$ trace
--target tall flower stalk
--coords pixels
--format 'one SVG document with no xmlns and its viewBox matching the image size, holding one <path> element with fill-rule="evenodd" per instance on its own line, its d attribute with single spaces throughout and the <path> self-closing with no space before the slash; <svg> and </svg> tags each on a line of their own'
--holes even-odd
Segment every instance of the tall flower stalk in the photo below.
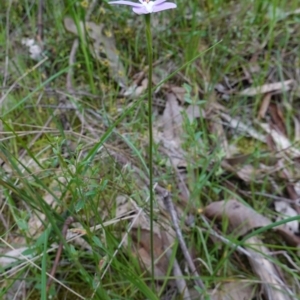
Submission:
<svg viewBox="0 0 300 300">
<path fill-rule="evenodd" d="M 154 218 L 154 201 L 153 178 L 153 138 L 152 115 L 152 71 L 153 73 L 152 66 L 153 55 L 152 46 L 151 19 L 151 14 L 145 14 L 146 34 L 147 45 L 148 63 L 148 120 L 149 142 L 149 180 L 150 212 L 150 241 L 151 263 L 151 271 L 152 281 L 154 284 L 154 259 L 155 261 L 154 252 L 154 236 L 153 232 L 154 232 L 153 228 L 154 224 L 153 220 Z"/>
<path fill-rule="evenodd" d="M 152 74 L 153 70 L 152 67 L 153 53 L 152 44 L 151 21 L 151 13 L 158 12 L 165 10 L 176 8 L 176 4 L 170 2 L 166 2 L 166 0 L 158 0 L 154 1 L 146 0 L 139 0 L 139 3 L 130 1 L 122 0 L 117 1 L 112 1 L 108 4 L 114 4 L 127 5 L 132 7 L 133 12 L 140 15 L 145 13 L 146 38 L 147 44 L 148 66 L 148 120 L 149 142 L 149 154 L 148 152 L 149 160 L 149 185 L 150 207 L 150 241 L 151 263 L 151 276 L 153 287 L 154 289 L 154 265 L 155 261 L 154 252 L 154 221 L 154 201 L 153 178 L 153 139 L 152 116 Z"/>
</svg>

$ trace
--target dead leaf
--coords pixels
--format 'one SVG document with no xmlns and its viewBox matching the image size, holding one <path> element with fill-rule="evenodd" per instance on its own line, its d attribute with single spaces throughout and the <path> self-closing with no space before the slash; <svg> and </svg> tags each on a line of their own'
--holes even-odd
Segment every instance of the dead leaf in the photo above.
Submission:
<svg viewBox="0 0 300 300">
<path fill-rule="evenodd" d="M 226 121 L 229 127 L 240 132 L 246 133 L 250 135 L 252 137 L 264 143 L 266 142 L 266 137 L 255 129 L 254 127 L 249 124 L 244 123 L 242 120 L 238 118 L 234 118 L 227 114 L 228 113 L 221 112 L 220 115 L 222 119 Z"/>
<path fill-rule="evenodd" d="M 208 218 L 212 219 L 217 218 L 217 220 L 221 220 L 225 217 L 228 218 L 229 224 L 230 225 L 229 230 L 235 233 L 237 237 L 243 236 L 253 229 L 269 225 L 271 223 L 269 219 L 259 214 L 252 209 L 235 200 L 231 200 L 227 201 L 222 201 L 214 202 L 210 204 L 204 209 L 204 213 Z"/>
<path fill-rule="evenodd" d="M 144 268 L 144 270 L 151 270 L 150 237 L 151 235 L 149 230 L 144 230 L 132 229 L 131 234 L 132 241 L 130 242 L 132 249 L 132 253 L 137 256 Z M 153 238 L 154 240 L 154 256 L 156 261 L 155 266 L 155 277 L 160 278 L 164 277 L 167 273 L 169 265 L 169 261 L 167 257 L 165 248 L 168 247 L 168 241 L 164 241 L 161 236 L 154 234 Z"/>
<path fill-rule="evenodd" d="M 128 239 L 125 239 L 124 246 L 129 247 L 130 246 L 132 254 L 139 259 L 142 270 L 148 271 L 151 269 L 150 234 L 150 220 L 148 215 L 137 204 L 133 199 L 123 196 L 118 196 L 116 199 L 117 208 L 116 213 L 116 218 L 121 218 L 129 214 L 134 214 L 130 227 L 131 229 L 129 233 L 123 233 L 123 239 L 127 234 Z M 169 247 L 173 244 L 175 235 L 174 231 L 170 225 L 169 221 L 164 219 L 162 215 L 157 212 L 158 221 L 154 223 L 154 233 L 153 237 L 154 239 L 155 277 L 162 277 L 166 275 L 168 270 L 169 262 L 166 252 Z"/>
<path fill-rule="evenodd" d="M 185 154 L 181 146 L 182 140 L 182 125 L 183 119 L 181 113 L 183 108 L 179 104 L 174 94 L 170 93 L 167 96 L 166 106 L 162 116 L 158 120 L 154 128 L 154 139 L 156 143 L 160 144 L 163 152 L 169 157 L 171 164 L 174 168 L 182 167 L 186 166 Z"/>
<path fill-rule="evenodd" d="M 221 163 L 222 168 L 235 174 L 241 179 L 245 182 L 251 182 L 255 179 L 257 181 L 263 177 L 264 176 L 260 171 L 259 169 L 253 167 L 252 165 L 248 164 L 243 165 L 239 166 L 234 166 L 228 163 L 228 159 L 223 159 Z"/>
<path fill-rule="evenodd" d="M 288 218 L 297 216 L 298 214 L 295 209 L 292 208 L 289 203 L 288 203 L 284 201 L 275 201 L 274 203 L 275 211 L 279 213 L 279 215 L 276 220 L 277 221 L 282 220 Z M 297 220 L 293 221 L 286 223 L 286 225 L 291 232 L 295 234 L 298 234 L 299 232 L 299 224 Z"/>
<path fill-rule="evenodd" d="M 231 200 L 227 201 L 221 201 L 212 203 L 204 209 L 204 214 L 211 219 L 220 219 L 227 218 L 229 223 L 229 233 L 239 237 L 246 235 L 251 230 L 257 228 L 266 226 L 272 223 L 269 219 L 254 211 L 254 210 L 235 200 Z M 273 263 L 272 263 L 263 255 L 260 253 L 268 253 L 269 251 L 257 237 L 252 237 L 247 239 L 245 249 L 251 254 L 248 258 L 253 270 L 261 280 L 265 296 L 269 299 L 274 299 L 287 300 L 291 298 L 288 295 L 289 291 L 287 286 L 283 282 L 278 272 Z"/>
<path fill-rule="evenodd" d="M 269 106 L 269 110 L 273 125 L 282 135 L 287 136 L 286 125 L 285 127 L 285 122 L 282 111 L 279 108 L 277 104 L 273 103 L 272 102 Z"/>
<path fill-rule="evenodd" d="M 186 103 L 185 102 L 184 97 L 186 93 L 186 92 L 185 88 L 176 86 L 171 86 L 170 90 L 176 97 L 180 102 L 182 104 Z"/>
<path fill-rule="evenodd" d="M 259 110 L 258 115 L 258 119 L 265 118 L 266 113 L 268 109 L 271 99 L 271 95 L 273 94 L 270 93 L 266 93 L 263 97 L 262 103 Z"/>
<path fill-rule="evenodd" d="M 250 254 L 249 261 L 253 270 L 260 279 L 263 288 L 264 294 L 267 299 L 290 300 L 288 293 L 291 293 L 288 288 L 288 287 L 281 278 L 280 274 L 274 264 L 263 255 L 261 253 L 265 254 L 270 252 L 257 237 L 252 237 L 249 239 L 247 239 L 247 245 L 250 245 L 250 247 L 245 247 Z"/>
<path fill-rule="evenodd" d="M 26 280 L 18 280 L 10 279 L 12 280 L 7 280 L 6 287 L 8 288 L 3 296 L 2 300 L 22 300 L 26 299 L 28 295 L 27 296 L 28 283 L 26 286 Z M 4 288 L 4 286 L 1 287 Z"/>
<path fill-rule="evenodd" d="M 93 22 L 80 22 L 80 28 L 81 32 L 85 37 L 86 32 L 91 40 L 93 40 L 91 51 L 91 54 L 102 64 L 108 67 L 111 76 L 122 88 L 126 87 L 128 82 L 125 69 L 120 59 L 116 45 L 115 40 L 111 32 L 103 35 L 103 29 L 104 25 L 102 24 L 99 25 Z M 70 32 L 78 36 L 79 36 L 78 31 L 73 19 L 66 17 L 64 21 L 65 28 Z M 103 58 L 104 55 L 107 58 Z"/>
<path fill-rule="evenodd" d="M 181 115 L 182 109 L 179 105 L 175 95 L 171 93 L 170 92 L 167 96 L 166 107 L 163 114 L 163 118 L 162 118 L 164 126 L 163 133 L 165 138 L 169 140 L 180 140 L 180 138 L 182 134 L 182 124 L 183 120 Z"/>
<path fill-rule="evenodd" d="M 276 130 L 273 129 L 270 124 L 264 123 L 259 123 L 259 124 L 272 138 L 272 139 L 276 146 L 276 151 L 279 153 L 277 154 L 282 156 L 282 155 L 286 154 L 290 156 L 290 158 L 295 158 L 300 156 L 300 151 L 290 142 L 288 138 L 281 133 Z"/>
<path fill-rule="evenodd" d="M 143 94 L 146 90 L 148 85 L 148 80 L 149 79 L 145 78 L 139 83 L 138 83 L 134 81 L 130 87 L 128 87 L 124 93 L 124 96 L 127 97 L 129 96 L 133 98 L 136 98 Z"/>
<path fill-rule="evenodd" d="M 190 105 L 186 108 L 185 112 L 190 122 L 194 121 L 196 119 L 202 117 L 200 118 L 205 118 L 206 116 L 205 111 L 201 110 L 199 106 L 200 105 Z"/>
<path fill-rule="evenodd" d="M 213 219 L 222 220 L 223 217 L 227 217 L 229 221 L 230 228 L 233 230 L 237 229 L 236 233 L 238 236 L 242 236 L 251 230 L 255 228 L 266 226 L 272 223 L 269 219 L 263 216 L 256 212 L 251 208 L 235 200 L 229 200 L 227 201 L 220 201 L 214 202 L 210 204 L 204 209 L 204 213 L 208 218 Z M 287 226 L 284 223 L 283 225 L 273 228 L 273 230 L 279 233 L 287 243 L 291 245 L 296 247 L 300 246 L 300 237 L 291 232 Z"/>
<path fill-rule="evenodd" d="M 250 282 L 240 281 L 233 281 L 235 282 L 230 282 L 222 284 L 219 288 L 215 291 L 210 292 L 211 300 L 244 300 L 253 299 L 258 292 L 258 286 Z"/>
<path fill-rule="evenodd" d="M 28 250 L 28 247 L 19 247 L 21 248 L 16 248 L 12 250 L 6 249 L 1 249 L 0 266 L 3 268 L 5 268 L 18 261 L 23 259 L 24 257 L 24 255 L 22 253 L 27 250 Z M 25 256 L 29 259 L 33 256 L 31 255 L 30 255 Z"/>
<path fill-rule="evenodd" d="M 300 140 L 300 123 L 298 118 L 296 117 L 292 118 L 294 119 L 295 128 L 294 126 L 295 137 L 294 138 L 295 142 L 299 142 Z"/>
<path fill-rule="evenodd" d="M 240 93 L 240 95 L 247 96 L 254 96 L 259 94 L 263 94 L 273 92 L 283 91 L 281 90 L 287 91 L 291 89 L 294 82 L 294 80 L 288 80 L 281 82 L 277 82 L 263 85 L 259 87 L 254 87 L 248 88 L 244 90 Z"/>
</svg>

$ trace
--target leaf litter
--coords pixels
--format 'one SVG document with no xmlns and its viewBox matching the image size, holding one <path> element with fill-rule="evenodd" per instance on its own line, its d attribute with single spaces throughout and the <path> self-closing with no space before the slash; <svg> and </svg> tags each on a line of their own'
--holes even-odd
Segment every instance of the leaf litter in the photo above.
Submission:
<svg viewBox="0 0 300 300">
<path fill-rule="evenodd" d="M 250 61 L 250 67 L 243 69 L 244 75 L 251 87 L 237 89 L 240 78 L 226 78 L 214 87 L 216 93 L 212 93 L 213 101 L 208 100 L 206 106 L 185 103 L 186 90 L 181 86 L 173 86 L 163 85 L 159 93 L 163 109 L 162 114 L 158 114 L 155 129 L 155 139 L 160 153 L 168 158 L 167 164 L 174 170 L 175 184 L 171 189 L 179 191 L 179 201 L 174 203 L 178 219 L 188 219 L 185 209 L 190 199 L 192 188 L 187 176 L 187 168 L 192 162 L 189 156 L 191 149 L 185 147 L 184 115 L 188 117 L 189 122 L 197 122 L 201 117 L 207 122 L 209 131 L 219 142 L 221 157 L 211 159 L 208 172 L 217 161 L 221 160 L 220 175 L 226 174 L 235 175 L 229 179 L 224 180 L 224 184 L 230 181 L 236 186 L 235 192 L 243 194 L 242 189 L 250 189 L 250 184 L 254 183 L 262 187 L 266 175 L 272 183 L 275 193 L 282 196 L 283 192 L 278 187 L 282 181 L 289 186 L 287 193 L 290 201 L 273 201 L 274 209 L 277 213 L 274 219 L 257 212 L 244 199 L 234 200 L 212 201 L 202 209 L 210 221 L 211 230 L 208 234 L 212 240 L 216 220 L 228 219 L 229 231 L 220 233 L 220 237 L 227 235 L 242 238 L 255 229 L 271 225 L 275 221 L 297 216 L 299 192 L 299 172 L 292 166 L 300 157 L 298 144 L 288 137 L 282 108 L 278 104 L 274 105 L 274 95 L 296 90 L 295 81 L 290 79 L 268 83 L 255 87 L 253 77 L 261 70 L 257 62 L 257 55 L 253 55 Z M 118 194 L 116 198 L 116 218 L 89 228 L 94 230 L 124 222 L 128 223 L 127 230 L 122 233 L 122 239 L 125 238 L 122 246 L 138 258 L 142 270 L 148 272 L 150 264 L 149 235 L 149 218 L 145 207 L 132 196 Z M 283 277 L 280 268 L 265 254 L 272 253 L 264 244 L 261 236 L 253 236 L 246 241 L 242 247 L 248 254 L 248 258 L 253 272 L 259 280 L 258 286 L 262 286 L 262 291 L 266 299 L 290 299 L 296 297 Z M 128 79 L 119 57 L 113 37 L 103 34 L 103 26 L 92 22 L 80 23 L 82 33 L 87 34 L 92 41 L 91 53 L 95 54 L 95 58 L 103 63 L 103 53 L 107 57 L 110 76 L 123 88 L 127 86 Z M 177 234 L 174 230 L 174 224 L 161 198 L 155 212 L 159 217 L 155 224 L 155 257 L 157 261 L 155 271 L 157 277 L 166 277 L 170 262 L 168 252 L 176 240 Z M 214 290 L 209 290 L 212 299 L 249 299 L 259 295 L 257 285 L 249 280 L 241 280 L 235 275 L 233 283 L 219 282 L 216 278 Z M 245 119 L 242 115 L 234 116 L 216 100 L 221 93 L 220 99 L 230 99 L 231 94 L 246 97 L 263 96 L 258 120 Z M 237 145 L 231 141 L 239 135 L 256 141 L 265 147 L 267 155 L 271 157 L 271 165 L 264 160 L 256 160 L 251 150 L 242 154 Z M 287 243 L 295 247 L 299 247 L 299 222 L 295 220 L 272 228 L 274 232 L 280 234 Z M 36 239 L 44 231 L 45 215 L 35 212 L 28 222 L 29 233 Z M 136 98 L 144 93 L 147 85 L 147 80 L 142 73 L 123 96 Z M 180 229 L 187 237 L 190 233 L 190 226 L 195 226 L 198 203 L 189 204 L 194 217 L 191 222 L 182 222 Z M 179 293 L 192 298 L 194 290 L 188 279 L 176 285 Z M 134 169 L 139 172 L 131 179 L 138 183 L 144 202 L 147 197 L 143 191 L 147 186 L 147 182 L 143 181 L 140 170 Z M 77 228 L 67 231 L 71 236 L 76 237 L 84 235 L 88 232 L 78 224 Z M 67 30 L 78 36 L 77 28 L 72 20 L 64 19 Z M 5 252 L 8 256 L 19 258 L 20 253 L 25 248 L 20 248 Z M 55 210 L 56 206 L 52 195 L 46 194 L 43 199 Z M 210 85 L 210 76 L 206 73 L 203 91 L 207 92 Z M 295 116 L 295 136 L 299 136 L 299 120 Z M 6 268 L 13 260 L 1 260 L 2 267 Z M 49 183 L 50 188 L 55 190 L 55 183 Z M 209 153 L 204 152 L 200 154 L 209 158 Z M 205 143 L 200 136 L 197 143 Z M 198 163 L 192 171 L 198 171 Z M 88 243 L 86 249 L 92 250 Z M 104 277 L 106 266 L 102 269 Z M 233 245 L 238 250 L 240 246 Z M 104 258 L 98 262 L 103 263 Z M 204 98 L 199 95 L 199 100 Z"/>
<path fill-rule="evenodd" d="M 201 117 L 206 118 L 211 118 L 211 114 L 206 111 L 200 112 L 199 107 L 191 105 L 186 106 L 182 105 L 180 93 L 168 92 L 166 96 L 165 108 L 157 123 L 155 139 L 162 153 L 167 155 L 170 161 L 170 165 L 176 170 L 187 167 L 188 163 L 186 150 L 183 150 L 184 135 L 183 123 L 185 114 L 190 122 L 194 121 Z M 129 214 L 132 220 L 128 221 L 130 230 L 124 232 L 122 238 L 126 237 L 122 246 L 128 249 L 139 260 L 141 269 L 147 272 L 150 267 L 149 218 L 144 208 L 131 198 L 119 195 L 116 199 L 116 219 L 121 220 Z M 260 279 L 264 294 L 269 299 L 289 299 L 293 296 L 293 292 L 289 290 L 272 262 L 268 258 L 258 253 L 271 253 L 257 236 L 248 239 L 245 248 L 250 254 L 249 261 L 253 271 Z M 253 229 L 273 224 L 270 219 L 245 206 L 239 201 L 229 201 L 213 202 L 204 209 L 204 213 L 210 220 L 228 218 L 230 227 L 235 230 L 229 233 L 241 238 Z M 164 204 L 157 207 L 157 213 L 160 217 L 155 223 L 154 232 L 156 265 L 155 266 L 155 277 L 162 278 L 167 275 L 170 262 L 168 253 L 174 244 L 176 235 L 169 217 L 162 217 L 166 215 Z M 219 127 L 210 127 L 213 133 L 223 138 L 222 146 L 225 154 L 222 163 L 222 167 L 231 172 L 237 174 L 240 179 L 247 183 L 251 182 L 260 170 L 262 178 L 266 169 L 261 165 L 260 169 L 249 164 L 244 166 L 250 155 L 239 158 L 239 165 L 232 162 L 237 159 L 230 151 L 223 127 L 219 125 Z M 275 148 L 271 150 L 276 153 L 276 159 L 286 160 L 299 157 L 299 151 L 284 135 L 284 131 L 279 132 L 274 129 L 272 130 L 265 124 L 260 123 L 261 127 L 272 137 Z M 240 293 L 233 289 L 232 285 L 224 283 L 216 290 L 210 292 L 212 299 L 237 299 L 251 295 L 255 289 L 252 283 L 246 283 L 247 288 L 240 289 Z M 267 139 L 258 130 L 243 123 L 230 117 L 226 113 L 226 109 L 221 107 L 221 112 L 215 111 L 216 115 L 226 121 L 225 125 L 229 126 L 235 129 L 239 128 L 239 132 L 249 134 L 253 138 L 266 143 Z M 299 239 L 296 234 L 297 220 L 273 228 L 289 243 L 294 246 L 299 246 Z M 298 214 L 288 204 L 277 201 L 274 207 L 279 214 L 276 220 L 294 216 Z M 29 231 L 35 237 L 42 229 L 44 215 L 35 215 L 28 221 Z M 179 189 L 185 199 L 189 197 L 189 186 L 186 182 L 185 176 L 180 176 L 178 172 L 175 172 Z M 183 293 L 190 298 L 194 291 L 185 283 L 179 285 L 178 292 Z M 54 197 L 49 194 L 43 198 L 50 206 L 55 204 Z M 10 256 L 18 257 L 18 253 L 24 248 L 20 248 L 6 253 Z M 186 218 L 183 210 L 176 203 L 176 209 L 179 216 Z M 1 261 L 2 267 L 6 267 L 11 261 Z M 69 233 L 78 236 L 74 231 L 70 230 Z M 135 182 L 141 180 L 134 177 Z M 91 250 L 88 244 L 85 248 Z M 237 165 L 243 166 L 241 170 Z M 52 185 L 51 190 L 56 190 Z M 60 194 L 55 196 L 60 199 Z M 86 234 L 82 230 L 80 234 Z M 231 166 L 226 168 L 226 164 Z M 292 177 L 288 174 L 288 179 Z"/>
</svg>

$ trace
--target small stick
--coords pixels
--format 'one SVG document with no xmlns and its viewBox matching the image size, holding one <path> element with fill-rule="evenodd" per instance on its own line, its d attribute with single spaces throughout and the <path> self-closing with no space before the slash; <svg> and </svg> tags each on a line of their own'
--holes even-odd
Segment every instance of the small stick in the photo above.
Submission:
<svg viewBox="0 0 300 300">
<path fill-rule="evenodd" d="M 47 284 L 47 292 L 48 292 L 51 286 L 53 279 L 54 276 L 59 263 L 63 247 L 63 241 L 61 241 L 57 250 L 56 256 L 50 274 L 52 276 L 49 276 Z M 75 220 L 75 218 L 73 217 L 69 217 L 65 220 L 62 231 L 62 235 L 63 239 L 66 239 L 67 232 L 69 227 Z"/>
<path fill-rule="evenodd" d="M 181 270 L 176 258 L 175 257 L 173 264 L 172 269 L 173 267 L 173 275 L 174 275 L 177 288 L 178 291 L 180 295 L 182 295 L 184 300 L 191 300 L 191 297 L 188 288 L 187 284 L 184 278 Z M 164 245 L 164 249 L 166 250 L 166 254 L 170 262 L 172 254 L 171 250 L 167 248 L 165 244 Z M 168 239 L 166 233 L 161 230 L 161 236 L 163 240 L 167 241 Z"/>
<path fill-rule="evenodd" d="M 177 214 L 174 206 L 169 192 L 168 191 L 160 187 L 159 189 L 161 193 L 164 190 L 163 197 L 163 199 L 165 206 L 169 213 L 171 217 L 176 234 L 181 248 L 184 256 L 187 262 L 189 268 L 192 274 L 195 276 L 194 281 L 196 285 L 203 289 L 205 289 L 205 287 L 197 271 L 194 263 L 190 255 L 187 247 L 185 242 L 179 225 L 178 222 Z"/>
</svg>

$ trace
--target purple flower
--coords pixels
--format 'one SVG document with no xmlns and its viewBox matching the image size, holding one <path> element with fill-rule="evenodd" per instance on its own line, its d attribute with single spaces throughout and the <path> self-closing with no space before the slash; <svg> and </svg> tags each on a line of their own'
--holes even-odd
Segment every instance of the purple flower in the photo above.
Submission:
<svg viewBox="0 0 300 300">
<path fill-rule="evenodd" d="M 133 2 L 131 1 L 120 0 L 118 1 L 112 1 L 107 3 L 112 4 L 128 5 L 133 7 L 132 10 L 137 14 L 147 14 L 175 8 L 178 6 L 174 3 L 169 2 L 165 2 L 168 0 L 157 0 L 153 1 L 147 0 L 139 0 L 140 3 Z"/>
</svg>

